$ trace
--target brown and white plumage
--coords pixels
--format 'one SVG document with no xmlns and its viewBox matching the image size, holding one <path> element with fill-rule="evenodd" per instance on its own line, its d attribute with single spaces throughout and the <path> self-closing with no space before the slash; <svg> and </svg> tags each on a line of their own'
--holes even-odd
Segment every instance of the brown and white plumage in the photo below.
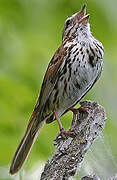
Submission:
<svg viewBox="0 0 117 180">
<path fill-rule="evenodd" d="M 90 27 L 88 21 L 90 15 L 85 15 L 86 11 L 86 6 L 84 5 L 82 9 L 71 17 L 66 20 L 62 36 L 62 45 L 58 49 L 54 55 L 47 69 L 43 82 L 39 98 L 33 112 L 24 136 L 21 141 L 19 145 L 12 161 L 10 169 L 10 173 L 13 174 L 19 170 L 27 156 L 39 133 L 40 129 L 44 123 L 44 122 L 49 123 L 55 120 L 55 116 L 54 111 L 60 117 L 71 107 L 77 104 L 83 97 L 91 88 L 100 76 L 102 69 L 103 47 L 101 43 L 93 37 L 90 31 Z"/>
</svg>

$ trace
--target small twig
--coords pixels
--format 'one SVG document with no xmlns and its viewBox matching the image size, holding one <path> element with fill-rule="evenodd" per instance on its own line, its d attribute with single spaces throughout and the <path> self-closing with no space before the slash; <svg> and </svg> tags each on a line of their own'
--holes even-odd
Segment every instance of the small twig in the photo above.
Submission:
<svg viewBox="0 0 117 180">
<path fill-rule="evenodd" d="M 67 136 L 65 134 L 64 138 L 60 133 L 55 139 L 53 144 L 57 146 L 55 151 L 51 159 L 47 161 L 45 165 L 44 170 L 41 176 L 41 180 L 60 180 L 69 179 L 70 177 L 75 175 L 76 171 L 78 171 L 84 158 L 85 153 L 87 152 L 93 142 L 97 137 L 103 131 L 105 124 L 106 116 L 104 110 L 104 108 L 98 104 L 99 103 L 89 101 L 85 101 L 85 102 L 80 103 L 82 108 L 83 107 L 87 106 L 89 107 L 86 112 L 84 111 L 79 111 L 78 115 L 76 116 L 74 115 L 70 130 L 70 131 L 74 131 L 74 134 Z"/>
</svg>

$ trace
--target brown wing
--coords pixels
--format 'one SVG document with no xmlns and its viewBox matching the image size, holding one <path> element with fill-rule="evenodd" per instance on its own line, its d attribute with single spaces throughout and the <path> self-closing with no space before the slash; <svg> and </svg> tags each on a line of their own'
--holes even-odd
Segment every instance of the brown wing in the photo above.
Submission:
<svg viewBox="0 0 117 180">
<path fill-rule="evenodd" d="M 59 73 L 60 67 L 64 59 L 66 52 L 64 47 L 63 44 L 58 48 L 58 49 L 51 60 L 49 64 L 46 72 L 45 75 L 42 85 L 40 95 L 38 99 L 33 112 L 30 119 L 29 123 L 27 127 L 26 134 L 27 132 L 31 127 L 34 122 L 34 121 L 39 123 L 39 122 L 35 120 L 39 115 L 40 122 L 44 120 L 40 118 L 42 117 L 41 116 L 43 112 L 43 108 L 46 103 L 46 102 L 50 95 L 56 83 L 59 76 Z"/>
<path fill-rule="evenodd" d="M 60 67 L 64 59 L 66 52 L 64 47 L 63 44 L 62 44 L 58 49 L 51 60 L 49 64 L 44 78 L 41 89 L 40 95 L 39 97 L 34 111 L 38 111 L 39 109 L 40 108 L 45 105 L 45 104 L 51 93 L 57 81 L 59 75 Z"/>
<path fill-rule="evenodd" d="M 59 71 L 65 55 L 65 50 L 63 46 L 62 44 L 56 52 L 48 66 L 44 79 L 41 90 L 40 95 L 38 99 L 37 103 L 33 112 L 26 130 L 25 134 L 20 143 L 13 158 L 10 169 L 10 173 L 13 174 L 17 172 L 21 167 L 24 161 L 28 155 L 32 146 L 35 141 L 38 134 L 43 124 L 43 119 L 41 119 L 41 113 L 42 113 L 41 109 L 45 104 L 51 93 L 54 87 L 59 76 Z"/>
</svg>

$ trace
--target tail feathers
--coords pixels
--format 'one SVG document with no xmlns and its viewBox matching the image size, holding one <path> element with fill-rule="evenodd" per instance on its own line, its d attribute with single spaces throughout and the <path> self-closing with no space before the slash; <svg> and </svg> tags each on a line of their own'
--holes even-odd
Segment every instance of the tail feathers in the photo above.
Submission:
<svg viewBox="0 0 117 180">
<path fill-rule="evenodd" d="M 28 156 L 31 149 L 38 135 L 41 128 L 44 123 L 43 121 L 41 122 L 37 121 L 33 120 L 35 121 L 30 121 L 30 126 L 28 126 L 28 127 L 25 134 L 20 143 L 13 158 L 10 169 L 10 174 L 14 174 L 15 173 L 20 169 L 23 164 L 25 160 Z M 37 125 L 38 123 L 38 127 Z"/>
</svg>

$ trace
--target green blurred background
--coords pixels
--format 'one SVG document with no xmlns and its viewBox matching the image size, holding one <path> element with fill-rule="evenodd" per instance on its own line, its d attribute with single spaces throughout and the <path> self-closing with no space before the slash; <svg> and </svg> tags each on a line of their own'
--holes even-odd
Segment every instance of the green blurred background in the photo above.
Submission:
<svg viewBox="0 0 117 180">
<path fill-rule="evenodd" d="M 104 66 L 102 75 L 99 81 L 87 95 L 84 99 L 89 99 L 97 101 L 104 106 L 107 113 L 108 120 L 103 134 L 96 140 L 91 149 L 86 156 L 77 178 L 89 173 L 97 173 L 101 178 L 106 180 L 107 178 L 117 172 L 117 123 L 117 44 L 117 0 L 88 0 L 90 1 L 82 0 L 4 0 L 0 0 L 0 179 L 19 179 L 22 175 L 22 179 L 27 179 L 34 180 L 39 179 L 40 170 L 44 163 L 52 154 L 54 150 L 53 140 L 59 131 L 57 123 L 55 122 L 44 127 L 32 150 L 30 155 L 20 175 L 18 174 L 12 177 L 8 175 L 8 170 L 12 157 L 21 138 L 24 132 L 37 98 L 38 94 L 40 90 L 43 77 L 49 62 L 54 53 L 61 43 L 61 34 L 64 24 L 66 18 L 79 10 L 85 2 L 87 5 L 87 12 L 91 14 L 90 21 L 92 33 L 103 43 L 105 49 Z M 71 118 L 71 113 L 69 113 L 63 117 L 64 121 L 62 122 L 66 130 L 69 126 Z"/>
</svg>

